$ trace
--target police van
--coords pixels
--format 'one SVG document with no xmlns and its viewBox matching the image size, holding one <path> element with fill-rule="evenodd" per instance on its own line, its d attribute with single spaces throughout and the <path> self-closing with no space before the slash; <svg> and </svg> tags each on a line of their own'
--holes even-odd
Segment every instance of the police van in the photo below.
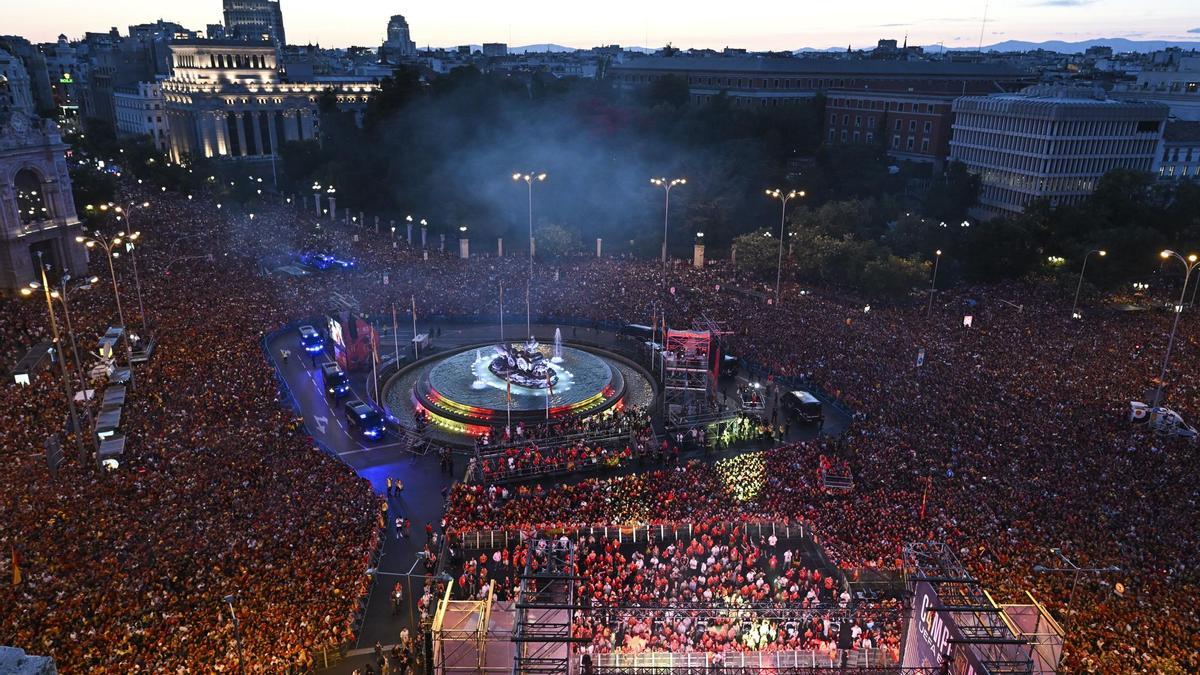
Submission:
<svg viewBox="0 0 1200 675">
<path fill-rule="evenodd" d="M 321 370 L 326 393 L 336 398 L 340 398 L 346 395 L 350 392 L 350 383 L 349 378 L 345 371 L 335 362 L 327 362 L 321 365 Z"/>
<path fill-rule="evenodd" d="M 823 408 L 820 400 L 807 391 L 789 391 L 782 396 L 781 403 L 788 414 L 804 422 L 813 423 L 819 423 L 823 421 Z"/>
</svg>

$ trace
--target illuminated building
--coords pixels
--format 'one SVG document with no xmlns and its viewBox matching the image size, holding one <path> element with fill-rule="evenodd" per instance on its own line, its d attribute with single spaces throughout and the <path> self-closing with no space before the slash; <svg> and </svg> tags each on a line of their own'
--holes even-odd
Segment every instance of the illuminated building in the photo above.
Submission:
<svg viewBox="0 0 1200 675">
<path fill-rule="evenodd" d="M 378 90 L 378 85 L 368 81 L 292 82 L 284 77 L 275 47 L 269 42 L 188 40 L 171 43 L 172 74 L 161 86 L 169 129 L 169 153 L 173 160 L 180 161 L 189 156 L 266 159 L 276 156 L 280 145 L 288 141 L 316 139 L 319 135 L 318 101 L 324 92 L 331 92 L 340 108 L 353 110 L 361 116 L 371 95 Z"/>
</svg>

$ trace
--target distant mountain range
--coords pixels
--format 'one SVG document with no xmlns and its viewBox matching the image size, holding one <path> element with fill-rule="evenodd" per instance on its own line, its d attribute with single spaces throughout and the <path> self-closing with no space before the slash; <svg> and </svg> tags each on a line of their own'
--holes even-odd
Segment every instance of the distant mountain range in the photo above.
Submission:
<svg viewBox="0 0 1200 675">
<path fill-rule="evenodd" d="M 1200 42 L 1195 41 L 1183 42 L 1159 40 L 1131 40 L 1123 38 L 1097 38 L 1095 39 L 1073 42 L 1055 40 L 1042 42 L 1032 42 L 1011 40 L 984 47 L 985 51 L 1027 51 L 1039 49 L 1063 53 L 1081 53 L 1093 46 L 1111 47 L 1115 53 L 1132 52 L 1145 53 L 1157 51 L 1172 47 L 1178 47 L 1185 50 L 1200 49 Z"/>
<path fill-rule="evenodd" d="M 1038 49 L 1068 54 L 1081 53 L 1094 46 L 1102 46 L 1111 47 L 1115 53 L 1131 52 L 1146 53 L 1162 50 L 1171 47 L 1178 47 L 1185 50 L 1200 49 L 1200 41 L 1132 40 L 1124 38 L 1098 38 L 1074 42 L 1057 40 L 1038 42 L 1011 40 L 984 46 L 983 51 L 1016 52 L 1032 51 Z M 577 48 L 550 43 L 508 47 L 511 54 L 575 52 Z M 844 52 L 847 48 L 841 45 L 824 48 L 803 47 L 792 51 L 796 54 L 820 52 Z M 643 47 L 625 47 L 626 50 L 653 54 L 658 49 Z M 975 51 L 974 47 L 945 47 L 945 51 Z M 937 52 L 944 48 L 940 45 L 927 45 L 923 48 L 928 52 Z M 479 49 L 480 45 L 471 45 L 473 51 Z"/>
<path fill-rule="evenodd" d="M 511 54 L 542 53 L 550 52 L 554 53 L 573 52 L 577 50 L 574 48 L 551 43 L 544 43 L 524 46 L 509 47 L 507 51 Z"/>
<path fill-rule="evenodd" d="M 1071 42 L 1058 40 L 1039 42 L 1010 40 L 983 47 L 983 51 L 1018 52 L 1030 51 L 1039 49 L 1062 53 L 1082 53 L 1092 46 L 1102 46 L 1111 47 L 1115 53 L 1133 52 L 1146 53 L 1162 50 L 1171 47 L 1178 47 L 1185 50 L 1200 49 L 1200 41 L 1131 40 L 1123 38 L 1098 38 L 1083 41 Z M 974 47 L 944 47 L 936 45 L 924 45 L 926 52 L 951 51 L 977 51 Z M 795 50 L 797 54 L 815 52 L 843 52 L 847 48 L 835 46 L 823 49 L 807 47 Z"/>
</svg>

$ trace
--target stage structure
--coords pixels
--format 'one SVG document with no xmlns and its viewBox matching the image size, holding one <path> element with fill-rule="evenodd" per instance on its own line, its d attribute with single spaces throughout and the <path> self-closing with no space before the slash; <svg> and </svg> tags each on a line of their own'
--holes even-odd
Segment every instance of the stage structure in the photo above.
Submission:
<svg viewBox="0 0 1200 675">
<path fill-rule="evenodd" d="M 512 640 L 516 646 L 512 663 L 513 673 L 541 675 L 566 675 L 571 668 L 571 643 L 587 643 L 587 639 L 573 638 L 572 633 L 576 604 L 575 593 L 575 543 L 565 536 L 555 539 L 537 538 L 529 542 L 529 553 L 521 579 L 516 604 L 516 617 Z"/>
<path fill-rule="evenodd" d="M 663 354 L 661 359 L 664 395 L 664 409 L 669 426 L 676 429 L 687 429 L 706 426 L 736 417 L 736 410 L 721 411 L 717 404 L 721 359 L 720 335 L 727 333 L 719 328 L 718 324 L 707 317 L 702 315 L 689 330 L 666 329 Z"/>
<path fill-rule="evenodd" d="M 455 673 L 511 673 L 512 653 L 512 630 L 514 614 L 511 608 L 495 602 L 490 587 L 486 598 L 479 600 L 452 600 L 453 581 L 451 581 L 438 605 L 431 630 L 433 661 L 433 672 L 439 675 L 451 675 Z"/>
<path fill-rule="evenodd" d="M 903 547 L 904 564 L 912 597 L 911 611 L 903 655 L 903 664 L 907 667 L 945 666 L 951 675 L 965 675 L 969 673 L 1047 675 L 1056 672 L 1061 651 L 1062 631 L 1039 603 L 1030 596 L 1033 605 L 998 605 L 966 570 L 946 544 L 939 542 L 914 542 Z"/>
</svg>

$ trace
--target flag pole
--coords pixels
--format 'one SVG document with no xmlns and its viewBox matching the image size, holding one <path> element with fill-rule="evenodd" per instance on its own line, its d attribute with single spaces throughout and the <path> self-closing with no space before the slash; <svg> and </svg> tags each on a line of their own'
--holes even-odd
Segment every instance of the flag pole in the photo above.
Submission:
<svg viewBox="0 0 1200 675">
<path fill-rule="evenodd" d="M 527 321 L 527 332 L 528 337 L 532 337 L 531 326 L 530 292 L 530 286 L 527 280 L 526 295 Z"/>
<path fill-rule="evenodd" d="M 499 306 L 500 314 L 499 312 L 500 330 L 500 339 L 503 344 L 504 340 L 504 312 L 503 289 L 503 283 L 500 281 L 499 288 Z"/>
<path fill-rule="evenodd" d="M 400 355 L 398 345 L 398 328 L 396 306 L 394 302 L 392 303 L 393 325 L 394 348 L 395 354 L 395 359 L 398 369 L 399 367 Z"/>
<path fill-rule="evenodd" d="M 417 340 L 417 318 L 415 300 L 415 295 L 409 297 L 411 297 L 412 304 L 413 330 L 414 335 L 413 338 L 414 362 L 419 356 L 419 346 Z"/>
</svg>

